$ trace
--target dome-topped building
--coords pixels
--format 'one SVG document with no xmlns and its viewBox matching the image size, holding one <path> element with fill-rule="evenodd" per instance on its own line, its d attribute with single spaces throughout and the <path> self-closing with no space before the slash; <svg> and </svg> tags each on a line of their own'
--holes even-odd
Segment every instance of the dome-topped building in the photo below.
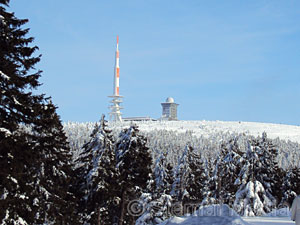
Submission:
<svg viewBox="0 0 300 225">
<path fill-rule="evenodd" d="M 161 103 L 163 109 L 162 110 L 162 118 L 160 119 L 167 120 L 178 120 L 177 117 L 177 108 L 179 104 L 175 103 L 173 98 L 172 97 L 168 97 L 165 103 Z"/>
<path fill-rule="evenodd" d="M 174 99 L 171 97 L 169 97 L 166 99 L 166 103 L 174 103 Z"/>
</svg>

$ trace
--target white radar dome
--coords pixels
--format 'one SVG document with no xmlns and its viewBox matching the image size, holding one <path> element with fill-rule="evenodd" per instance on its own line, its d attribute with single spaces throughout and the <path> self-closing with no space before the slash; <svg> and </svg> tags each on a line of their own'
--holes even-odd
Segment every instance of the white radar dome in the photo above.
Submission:
<svg viewBox="0 0 300 225">
<path fill-rule="evenodd" d="M 174 99 L 171 97 L 169 97 L 166 99 L 166 103 L 174 103 Z"/>
</svg>

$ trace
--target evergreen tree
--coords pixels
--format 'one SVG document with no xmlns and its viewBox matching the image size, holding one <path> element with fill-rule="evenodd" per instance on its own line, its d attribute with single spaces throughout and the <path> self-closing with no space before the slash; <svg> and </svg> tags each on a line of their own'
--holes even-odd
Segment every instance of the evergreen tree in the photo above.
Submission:
<svg viewBox="0 0 300 225">
<path fill-rule="evenodd" d="M 256 164 L 259 160 L 258 155 L 254 148 L 249 143 L 249 147 L 247 151 L 244 155 L 244 162 L 238 178 L 235 183 L 235 184 L 240 186 L 236 194 L 236 199 L 234 203 L 234 209 L 241 215 L 246 216 L 250 216 L 261 215 L 265 212 L 263 208 L 264 208 L 264 201 L 259 197 L 265 195 L 265 191 L 261 183 L 256 180 L 255 172 Z M 267 208 L 270 205 L 266 205 Z"/>
<path fill-rule="evenodd" d="M 161 194 L 160 196 L 156 196 L 156 199 L 152 199 L 152 195 L 148 193 L 143 193 L 141 197 L 141 201 L 140 203 L 144 211 L 142 215 L 137 219 L 135 224 L 138 225 L 153 225 L 160 224 L 171 216 L 172 216 L 172 208 L 173 200 L 171 196 L 167 194 Z"/>
<path fill-rule="evenodd" d="M 62 125 L 58 115 L 56 113 L 56 108 L 50 99 L 45 99 L 45 103 L 41 107 L 42 112 L 39 112 L 37 107 L 35 111 L 41 116 L 37 115 L 35 123 L 31 130 L 33 139 L 30 141 L 36 144 L 34 148 L 38 157 L 37 159 L 39 163 L 32 166 L 28 172 L 30 172 L 34 182 L 36 198 L 34 200 L 34 205 L 38 207 L 38 212 L 36 216 L 37 221 L 40 223 L 47 221 L 54 223 L 73 223 L 77 221 L 75 199 L 74 195 L 70 193 L 73 174 L 71 162 L 71 154 L 68 146 L 67 139 L 64 133 Z"/>
<path fill-rule="evenodd" d="M 292 203 L 296 196 L 300 194 L 300 188 L 299 190 L 300 184 L 300 168 L 294 167 L 290 167 L 285 173 L 285 175 L 283 179 L 282 185 L 280 189 L 283 195 L 279 206 L 280 207 L 286 206 L 291 207 Z"/>
<path fill-rule="evenodd" d="M 187 187 L 187 180 L 189 173 L 190 175 L 191 170 L 189 166 L 188 159 L 188 155 L 191 150 L 192 152 L 192 148 L 190 146 L 186 146 L 184 152 L 183 152 L 181 157 L 179 157 L 177 166 L 174 172 L 174 181 L 172 185 L 172 189 L 171 194 L 175 201 L 176 201 L 181 204 L 183 204 L 183 202 L 184 198 L 188 197 L 189 194 L 186 189 Z"/>
<path fill-rule="evenodd" d="M 204 172 L 206 176 L 203 184 L 204 186 L 202 192 L 203 190 L 203 199 L 200 205 L 202 206 L 214 204 L 216 203 L 215 193 L 216 191 L 216 186 L 214 182 L 212 181 L 215 179 L 214 176 L 215 164 L 215 160 L 214 160 L 210 158 L 206 158 L 204 164 Z"/>
<path fill-rule="evenodd" d="M 241 158 L 243 153 L 241 152 L 238 144 L 237 139 L 232 139 L 226 144 L 222 144 L 220 154 L 216 161 L 215 171 L 214 172 L 214 176 L 212 180 L 215 185 L 214 198 L 216 199 L 216 203 L 226 204 L 232 207 L 235 199 L 235 194 L 238 188 L 235 184 L 234 186 L 235 181 L 238 177 L 238 175 L 241 169 Z"/>
<path fill-rule="evenodd" d="M 204 197 L 203 194 L 203 190 L 205 186 L 208 179 L 208 175 L 205 170 L 205 165 L 201 155 L 197 154 L 193 148 L 189 148 L 188 157 L 188 163 L 190 170 L 189 174 L 187 176 L 186 185 L 187 185 L 186 189 L 188 194 L 188 197 L 184 199 L 184 205 L 189 205 L 198 204 L 202 201 Z M 190 208 L 185 208 L 190 211 L 193 211 L 197 208 L 193 208 L 189 207 Z"/>
<path fill-rule="evenodd" d="M 158 224 L 170 217 L 170 211 L 173 201 L 173 200 L 170 194 L 171 188 L 173 181 L 173 168 L 169 162 L 168 164 L 166 157 L 166 153 L 162 152 L 155 162 L 154 170 L 153 175 L 153 182 L 148 187 L 148 192 L 142 194 L 141 199 L 141 204 L 145 212 L 136 220 L 136 225 L 143 225 Z"/>
<path fill-rule="evenodd" d="M 84 206 L 81 210 L 85 215 L 85 222 L 88 222 L 92 224 L 112 224 L 115 216 L 115 210 L 114 201 L 117 197 L 117 179 L 118 175 L 116 169 L 116 165 L 114 149 L 114 141 L 110 130 L 108 130 L 106 122 L 103 115 L 99 126 L 97 123 L 92 133 L 90 141 L 83 146 L 83 150 L 77 162 L 79 165 L 75 171 L 78 175 L 78 186 L 81 193 L 81 205 Z"/>
<path fill-rule="evenodd" d="M 266 138 L 266 133 L 263 133 L 262 138 L 257 138 L 250 141 L 248 149 L 246 153 L 243 157 L 243 166 L 238 178 L 234 184 L 239 185 L 239 189 L 236 194 L 236 199 L 234 205 L 234 207 L 239 214 L 246 216 L 258 216 L 271 211 L 276 205 L 275 190 L 280 189 L 279 180 L 280 172 L 277 165 L 277 150 L 270 140 Z"/>
<path fill-rule="evenodd" d="M 132 224 L 136 219 L 127 209 L 128 204 L 131 200 L 138 199 L 141 191 L 145 190 L 147 186 L 148 180 L 150 179 L 152 160 L 149 150 L 146 146 L 147 140 L 143 136 L 139 134 L 139 129 L 135 126 L 131 126 L 130 128 L 126 129 L 120 133 L 116 146 L 117 168 L 119 172 L 119 176 L 118 181 L 119 184 L 121 201 L 120 206 L 119 225 L 126 224 Z"/>
<path fill-rule="evenodd" d="M 183 211 L 183 210 L 194 211 L 195 209 L 189 207 L 183 208 L 191 203 L 200 203 L 203 199 L 203 189 L 206 183 L 207 177 L 205 173 L 205 169 L 204 164 L 202 161 L 201 156 L 197 155 L 192 147 L 186 146 L 185 150 L 180 158 L 179 158 L 176 170 L 175 171 L 171 194 L 173 198 L 178 204 L 182 206 L 182 212 L 180 213 L 187 213 Z"/>
<path fill-rule="evenodd" d="M 74 219 L 62 205 L 72 200 L 72 196 L 68 193 L 71 170 L 68 161 L 69 154 L 66 139 L 59 119 L 51 102 L 42 95 L 33 95 L 32 90 L 38 88 L 41 71 L 36 71 L 35 66 L 40 60 L 40 56 L 34 56 L 37 46 L 29 46 L 33 41 L 32 37 L 26 37 L 30 29 L 21 29 L 28 20 L 17 19 L 14 14 L 6 11 L 9 0 L 0 0 L 0 122 L 0 222 L 10 224 L 34 224 L 46 222 L 71 224 Z M 74 205 L 70 202 L 70 211 Z"/>
<path fill-rule="evenodd" d="M 267 137 L 267 133 L 263 131 L 262 137 L 255 140 L 253 144 L 257 149 L 259 156 L 259 160 L 256 173 L 257 180 L 261 182 L 265 188 L 268 196 L 273 201 L 274 205 L 271 207 L 275 207 L 279 204 L 282 197 L 282 193 L 279 187 L 280 187 L 282 183 L 283 171 L 278 165 L 278 147 L 273 144 L 272 140 Z"/>
<path fill-rule="evenodd" d="M 164 194 L 169 194 L 171 190 L 171 188 L 173 181 L 173 168 L 171 164 L 167 162 L 166 156 L 167 154 L 163 152 L 162 152 L 158 158 L 155 163 L 154 173 L 155 193 L 159 194 L 157 195 Z"/>
</svg>

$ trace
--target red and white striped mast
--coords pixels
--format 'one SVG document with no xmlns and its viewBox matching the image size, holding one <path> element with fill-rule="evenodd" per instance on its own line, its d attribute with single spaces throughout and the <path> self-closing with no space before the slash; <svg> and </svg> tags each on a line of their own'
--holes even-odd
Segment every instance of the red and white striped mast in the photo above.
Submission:
<svg viewBox="0 0 300 225">
<path fill-rule="evenodd" d="M 114 94 L 115 96 L 119 96 L 119 74 L 120 70 L 119 65 L 119 51 L 118 47 L 119 43 L 119 38 L 117 35 L 117 43 L 116 52 L 115 61 L 116 59 L 115 63 L 114 80 Z"/>
<path fill-rule="evenodd" d="M 120 109 L 122 109 L 123 108 L 119 105 L 123 102 L 122 101 L 123 96 L 120 96 L 119 93 L 119 80 L 120 76 L 119 71 L 120 73 L 119 62 L 119 46 L 118 48 L 119 42 L 119 38 L 117 35 L 117 41 L 116 52 L 115 61 L 114 76 L 113 95 L 108 97 L 112 98 L 111 102 L 112 104 L 109 108 L 111 109 L 110 116 L 110 120 L 112 121 L 121 122 L 122 120 Z"/>
</svg>

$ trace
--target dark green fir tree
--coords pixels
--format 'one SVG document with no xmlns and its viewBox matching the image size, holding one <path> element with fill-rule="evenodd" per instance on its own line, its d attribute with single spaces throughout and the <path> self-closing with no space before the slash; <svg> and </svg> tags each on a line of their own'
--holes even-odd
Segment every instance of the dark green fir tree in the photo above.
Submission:
<svg viewBox="0 0 300 225">
<path fill-rule="evenodd" d="M 59 118 L 52 103 L 42 95 L 33 94 L 32 91 L 38 87 L 41 71 L 35 69 L 36 64 L 40 61 L 40 55 L 34 56 L 38 46 L 31 46 L 33 38 L 27 37 L 29 30 L 22 28 L 29 20 L 16 18 L 14 14 L 6 11 L 10 0 L 0 0 L 0 126 L 0 222 L 7 224 L 39 224 L 48 222 L 58 224 L 73 224 L 74 218 L 67 208 L 72 211 L 72 196 L 68 193 L 71 168 L 68 162 L 69 151 Z"/>
<path fill-rule="evenodd" d="M 74 177 L 71 161 L 71 155 L 66 136 L 65 136 L 60 119 L 56 112 L 56 108 L 50 99 L 45 99 L 44 104 L 36 104 L 36 115 L 34 125 L 31 130 L 32 136 L 31 142 L 35 143 L 34 150 L 35 148 L 36 164 L 32 164 L 29 171 L 33 179 L 35 190 L 32 194 L 36 194 L 34 201 L 34 205 L 39 209 L 36 217 L 39 223 L 47 221 L 58 224 L 72 224 L 77 222 L 78 218 L 76 215 L 76 200 L 71 191 L 71 186 L 73 182 L 72 178 Z"/>
<path fill-rule="evenodd" d="M 103 115 L 100 124 L 96 124 L 94 129 L 91 135 L 91 139 L 83 146 L 83 150 L 78 160 L 77 161 L 78 167 L 75 171 L 78 177 L 79 198 L 81 199 L 80 203 L 83 207 L 81 209 L 81 213 L 84 217 L 84 222 L 87 222 L 91 224 L 113 224 L 117 213 L 115 210 L 118 208 L 118 193 L 119 189 L 118 180 L 118 174 L 116 168 L 116 159 L 114 149 L 114 140 L 110 130 L 107 127 L 107 120 L 106 122 Z"/>
<path fill-rule="evenodd" d="M 137 218 L 132 213 L 133 211 L 126 209 L 130 208 L 129 202 L 140 197 L 142 191 L 146 189 L 148 182 L 150 178 L 151 171 L 152 159 L 148 147 L 146 147 L 147 139 L 139 133 L 138 127 L 134 126 L 129 127 L 131 128 L 126 129 L 120 133 L 116 146 L 117 168 L 119 172 L 119 180 L 118 180 L 120 191 L 120 203 L 119 218 L 118 225 L 129 224 L 133 224 Z"/>
<path fill-rule="evenodd" d="M 291 207 L 294 199 L 295 199 L 296 196 L 300 194 L 300 168 L 296 167 L 291 167 L 286 170 L 288 171 L 284 171 L 284 175 L 282 185 L 280 189 L 282 196 L 281 201 L 279 207 L 283 207 L 286 206 Z"/>
</svg>

